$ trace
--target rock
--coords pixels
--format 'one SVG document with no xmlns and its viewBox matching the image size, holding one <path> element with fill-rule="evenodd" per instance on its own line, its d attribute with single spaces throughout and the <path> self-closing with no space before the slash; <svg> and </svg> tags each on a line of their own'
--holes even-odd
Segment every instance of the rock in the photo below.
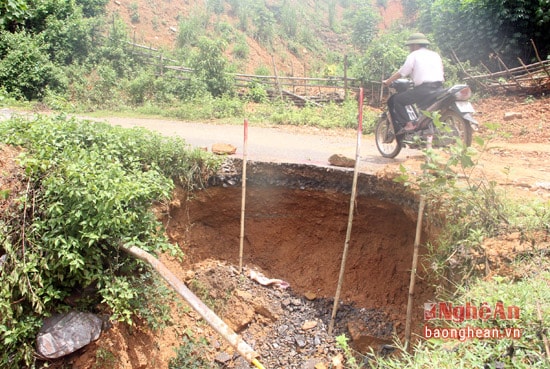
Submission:
<svg viewBox="0 0 550 369">
<path fill-rule="evenodd" d="M 246 302 L 248 302 L 252 300 L 253 298 L 252 294 L 246 291 L 238 290 L 236 290 L 235 293 L 236 296 L 242 299 Z"/>
<path fill-rule="evenodd" d="M 375 351 L 379 351 L 384 345 L 388 345 L 392 343 L 391 338 L 376 337 L 368 333 L 368 328 L 364 323 L 355 321 L 348 323 L 348 330 L 350 334 L 353 348 L 358 351 L 362 353 L 368 352 L 370 348 L 374 349 Z"/>
<path fill-rule="evenodd" d="M 305 337 L 301 335 L 299 335 L 295 337 L 296 344 L 301 348 L 305 347 L 307 343 L 306 342 Z"/>
<path fill-rule="evenodd" d="M 334 155 L 330 156 L 328 160 L 331 165 L 342 167 L 354 167 L 355 165 L 355 160 L 347 157 L 341 154 L 332 154 Z"/>
<path fill-rule="evenodd" d="M 534 186 L 538 188 L 549 190 L 550 190 L 550 182 L 536 182 Z"/>
<path fill-rule="evenodd" d="M 316 327 L 318 323 L 315 321 L 309 320 L 305 322 L 304 323 L 301 328 L 303 329 L 301 330 L 309 330 Z"/>
<path fill-rule="evenodd" d="M 305 293 L 304 296 L 307 300 L 312 301 L 316 299 L 317 297 L 315 293 L 310 291 L 309 291 Z"/>
<path fill-rule="evenodd" d="M 234 369 L 247 369 L 251 368 L 250 364 L 242 357 L 237 357 L 239 358 L 235 359 L 234 365 Z"/>
<path fill-rule="evenodd" d="M 521 119 L 522 117 L 522 113 L 516 112 L 506 112 L 504 115 L 504 120 L 507 121 L 513 120 L 516 119 Z"/>
<path fill-rule="evenodd" d="M 38 334 L 37 339 L 37 350 L 38 354 L 45 358 L 54 359 L 62 357 L 72 353 L 98 339 L 101 333 L 104 322 L 101 318 L 91 313 L 71 311 L 67 313 L 61 314 L 45 319 L 43 325 Z"/>
<path fill-rule="evenodd" d="M 343 369 L 343 365 L 344 359 L 342 354 L 338 354 L 332 358 L 332 366 L 337 369 Z"/>
<path fill-rule="evenodd" d="M 255 312 L 263 316 L 272 321 L 274 321 L 278 320 L 279 316 L 279 314 L 275 309 L 264 302 L 257 299 L 252 302 L 253 307 Z"/>
<path fill-rule="evenodd" d="M 230 144 L 218 143 L 212 145 L 212 151 L 214 154 L 221 155 L 228 155 L 235 154 L 237 148 L 234 146 Z"/>
<path fill-rule="evenodd" d="M 310 359 L 305 362 L 304 363 L 302 367 L 304 369 L 314 369 L 318 368 L 318 365 L 323 363 L 320 361 L 322 360 L 313 358 L 311 359 Z"/>
<path fill-rule="evenodd" d="M 214 359 L 215 361 L 220 363 L 223 364 L 227 363 L 228 361 L 232 359 L 232 356 L 225 352 L 220 352 L 222 353 L 217 354 Z"/>
<path fill-rule="evenodd" d="M 236 301 L 232 299 L 228 303 L 224 316 L 224 320 L 229 327 L 237 333 L 241 331 L 249 325 L 253 321 L 254 317 L 254 311 L 249 305 L 244 302 L 240 300 Z"/>
</svg>

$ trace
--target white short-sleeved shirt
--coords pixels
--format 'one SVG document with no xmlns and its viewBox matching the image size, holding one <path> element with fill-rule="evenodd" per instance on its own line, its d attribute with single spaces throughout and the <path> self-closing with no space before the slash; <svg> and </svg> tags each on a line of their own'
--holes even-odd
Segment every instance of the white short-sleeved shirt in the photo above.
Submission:
<svg viewBox="0 0 550 369">
<path fill-rule="evenodd" d="M 408 55 L 404 64 L 399 70 L 399 73 L 404 77 L 410 76 L 415 86 L 418 86 L 427 82 L 444 82 L 444 71 L 441 57 L 435 52 L 426 48 L 421 48 L 412 52 Z"/>
</svg>

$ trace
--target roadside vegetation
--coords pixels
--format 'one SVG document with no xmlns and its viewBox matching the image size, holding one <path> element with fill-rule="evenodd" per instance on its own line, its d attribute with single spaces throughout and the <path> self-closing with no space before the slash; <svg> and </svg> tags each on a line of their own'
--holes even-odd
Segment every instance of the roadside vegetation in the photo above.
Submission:
<svg viewBox="0 0 550 369">
<path fill-rule="evenodd" d="M 153 327 L 160 327 L 168 318 L 165 312 L 170 294 L 158 286 L 151 274 L 140 264 L 119 250 L 123 244 L 135 245 L 153 253 L 168 252 L 177 255 L 182 252 L 166 239 L 152 209 L 156 203 L 168 201 L 176 183 L 190 189 L 202 186 L 219 164 L 219 160 L 198 149 L 192 149 L 179 139 L 164 137 L 141 129 L 127 130 L 108 125 L 70 119 L 61 115 L 56 117 L 14 118 L 0 124 L 0 142 L 25 149 L 17 160 L 25 170 L 20 179 L 27 185 L 20 193 L 2 193 L 2 197 L 10 203 L 0 218 L 0 242 L 3 258 L 0 280 L 0 329 L 3 350 L 0 356 L 0 363 L 3 368 L 14 368 L 35 363 L 33 341 L 43 317 L 72 308 L 96 311 L 99 305 L 104 305 L 113 319 L 131 324 L 134 316 L 144 319 Z"/>
<path fill-rule="evenodd" d="M 547 201 L 540 199 L 526 200 L 511 196 L 484 177 L 478 166 L 478 160 L 491 145 L 491 136 L 484 138 L 476 137 L 476 144 L 469 148 L 460 143 L 442 151 L 426 150 L 422 175 L 413 175 L 402 168 L 402 175 L 395 180 L 413 189 L 426 199 L 428 222 L 441 229 L 438 238 L 427 245 L 430 251 L 425 261 L 429 266 L 430 274 L 439 285 L 438 298 L 456 307 L 473 306 L 489 306 L 492 311 L 486 318 L 479 314 L 470 317 L 453 315 L 453 319 L 442 319 L 439 315 L 435 321 L 426 321 L 426 327 L 448 328 L 463 336 L 456 340 L 436 336 L 426 340 L 418 339 L 413 351 L 398 343 L 399 354 L 393 358 L 375 356 L 374 368 L 452 368 L 456 367 L 511 368 L 546 368 L 550 362 L 548 340 L 550 317 L 546 312 L 550 306 L 550 251 L 548 241 L 550 229 L 550 209 Z M 503 243 L 507 234 L 519 234 L 524 248 L 499 259 L 490 258 L 493 251 L 485 246 L 484 240 L 501 238 Z M 467 331 L 478 328 L 493 330 L 499 337 L 476 339 Z M 499 305 L 518 307 L 518 315 L 510 318 L 507 310 L 496 314 Z M 499 127 L 493 126 L 495 136 Z"/>
<path fill-rule="evenodd" d="M 157 303 L 170 295 L 157 286 L 154 277 L 139 264 L 118 251 L 121 244 L 132 243 L 152 252 L 179 252 L 176 246 L 168 243 L 151 209 L 154 204 L 169 200 L 174 184 L 199 189 L 220 164 L 219 160 L 202 151 L 189 149 L 184 142 L 137 129 L 129 130 L 68 118 L 66 113 L 150 115 L 197 121 L 205 120 L 239 124 L 246 117 L 253 124 L 278 124 L 351 129 L 357 124 L 357 104 L 353 97 L 339 105 L 295 107 L 283 101 L 268 102 L 267 86 L 255 82 L 242 94 L 237 93 L 232 75 L 250 52 L 243 37 L 250 36 L 275 53 L 283 45 L 298 57 L 304 50 L 317 57 L 311 75 L 325 76 L 327 69 L 339 76 L 343 70 L 344 56 L 330 51 L 307 24 L 327 23 L 332 31 L 348 37 L 352 46 L 349 53 L 350 75 L 363 81 L 379 81 L 398 68 L 406 54 L 401 42 L 415 29 L 429 34 L 435 47 L 444 54 L 448 83 L 460 80 L 461 72 L 452 61 L 452 52 L 460 53 L 461 61 L 469 68 L 500 68 L 491 55 L 500 55 L 509 65 L 534 59 L 531 38 L 544 58 L 550 51 L 550 9 L 541 2 L 532 0 L 514 4 L 484 0 L 402 0 L 403 6 L 411 17 L 382 34 L 377 31 L 378 14 L 375 7 L 353 0 L 316 1 L 314 14 L 307 13 L 302 2 L 282 1 L 274 8 L 253 0 L 212 0 L 179 24 L 177 48 L 170 55 L 197 72 L 185 80 L 174 72 L 161 74 L 127 49 L 128 26 L 119 19 L 107 21 L 103 15 L 107 0 L 0 0 L 0 106 L 53 110 L 58 114 L 14 117 L 0 124 L 0 143 L 23 148 L 19 161 L 24 169 L 20 179 L 25 186 L 20 193 L 0 192 L 0 197 L 11 204 L 0 217 L 0 341 L 0 366 L 8 368 L 35 367 L 33 340 L 43 317 L 74 307 L 91 310 L 101 306 L 114 318 L 130 324 L 135 316 L 146 319 L 152 327 L 161 327 L 166 316 L 165 305 Z M 471 148 L 454 146 L 444 158 L 428 150 L 425 174 L 414 178 L 404 170 L 399 180 L 427 198 L 431 221 L 443 231 L 430 247 L 429 264 L 441 285 L 440 298 L 459 306 L 469 301 L 495 303 L 500 301 L 521 307 L 521 318 L 510 324 L 523 330 L 521 340 L 472 340 L 455 344 L 441 339 L 419 340 L 412 350 L 399 347 L 393 356 L 369 355 L 368 364 L 349 359 L 349 367 L 412 368 L 438 367 L 547 368 L 550 307 L 548 248 L 540 248 L 550 232 L 549 202 L 518 202 L 498 191 L 492 182 L 472 176 L 477 157 L 488 145 L 481 139 Z M 515 274 L 488 273 L 483 240 L 516 231 L 530 247 L 509 263 Z M 195 339 L 183 343 L 173 368 L 199 363 L 189 358 Z M 73 291 L 86 289 L 92 292 L 74 305 L 68 304 Z M 225 12 L 239 20 L 235 25 L 212 21 Z M 371 133 L 376 114 L 365 114 L 364 133 Z M 506 328 L 507 321 L 480 321 L 481 326 Z M 132 19 L 139 22 L 139 10 L 136 6 Z M 472 323 L 448 323 L 458 328 Z"/>
</svg>

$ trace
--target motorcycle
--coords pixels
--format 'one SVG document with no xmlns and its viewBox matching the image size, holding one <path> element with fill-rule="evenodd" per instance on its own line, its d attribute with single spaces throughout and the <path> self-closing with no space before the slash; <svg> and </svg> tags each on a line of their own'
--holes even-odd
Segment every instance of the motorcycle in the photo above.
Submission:
<svg viewBox="0 0 550 369">
<path fill-rule="evenodd" d="M 393 118 L 391 108 L 382 113 L 375 127 L 375 139 L 378 150 L 384 158 L 394 158 L 398 155 L 403 147 L 420 148 L 445 147 L 455 143 L 459 137 L 466 146 L 471 146 L 473 132 L 478 130 L 478 122 L 473 118 L 474 108 L 468 100 L 471 96 L 471 90 L 469 86 L 460 84 L 449 88 L 441 88 L 435 91 L 426 99 L 416 106 L 410 105 L 406 107 L 409 117 L 415 124 L 417 128 L 413 131 L 403 131 Z M 413 88 L 412 82 L 407 79 L 398 79 L 390 84 L 390 88 L 396 91 L 389 97 L 388 106 L 392 106 L 391 99 L 395 94 Z M 435 115 L 440 115 L 434 124 Z M 419 110 L 423 113 L 419 116 Z"/>
</svg>

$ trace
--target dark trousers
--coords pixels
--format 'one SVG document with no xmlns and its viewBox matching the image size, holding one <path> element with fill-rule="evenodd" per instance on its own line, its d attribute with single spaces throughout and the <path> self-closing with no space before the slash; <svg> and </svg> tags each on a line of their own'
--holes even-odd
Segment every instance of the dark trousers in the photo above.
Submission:
<svg viewBox="0 0 550 369">
<path fill-rule="evenodd" d="M 404 126 L 407 122 L 414 120 L 415 116 L 410 116 L 407 110 L 407 106 L 417 104 L 421 109 L 426 107 L 433 100 L 435 93 L 441 89 L 443 83 L 437 82 L 432 83 L 427 83 L 417 86 L 412 89 L 393 95 L 388 101 L 388 105 L 394 120 L 400 127 Z"/>
</svg>

